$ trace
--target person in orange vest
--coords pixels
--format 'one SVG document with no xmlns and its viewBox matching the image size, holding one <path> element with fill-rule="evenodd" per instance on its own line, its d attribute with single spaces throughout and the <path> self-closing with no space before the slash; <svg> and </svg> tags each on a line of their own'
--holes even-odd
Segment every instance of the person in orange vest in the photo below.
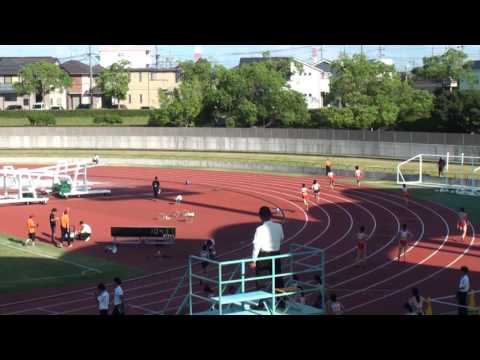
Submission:
<svg viewBox="0 0 480 360">
<path fill-rule="evenodd" d="M 68 213 L 68 210 L 64 210 L 64 212 L 60 219 L 61 231 L 61 242 L 67 241 L 68 247 L 72 247 L 72 246 L 69 228 L 70 228 L 70 221 Z"/>
<path fill-rule="evenodd" d="M 33 246 L 35 246 L 36 238 L 36 229 L 38 226 L 38 224 L 35 224 L 34 219 L 33 220 L 34 215 L 30 215 L 27 221 L 27 223 L 28 237 L 24 243 L 25 247 L 28 243 L 32 243 Z"/>
</svg>

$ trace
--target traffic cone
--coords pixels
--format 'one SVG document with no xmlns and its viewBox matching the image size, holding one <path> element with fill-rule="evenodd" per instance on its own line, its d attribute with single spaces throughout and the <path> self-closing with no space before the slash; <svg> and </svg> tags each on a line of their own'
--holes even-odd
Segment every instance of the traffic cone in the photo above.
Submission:
<svg viewBox="0 0 480 360">
<path fill-rule="evenodd" d="M 474 293 L 472 289 L 469 293 L 468 304 L 469 308 L 468 311 L 468 315 L 478 315 L 478 310 L 476 306 L 475 294 Z"/>
<path fill-rule="evenodd" d="M 431 302 L 431 298 L 428 298 L 427 301 L 427 307 L 425 311 L 425 315 L 433 315 Z"/>
</svg>

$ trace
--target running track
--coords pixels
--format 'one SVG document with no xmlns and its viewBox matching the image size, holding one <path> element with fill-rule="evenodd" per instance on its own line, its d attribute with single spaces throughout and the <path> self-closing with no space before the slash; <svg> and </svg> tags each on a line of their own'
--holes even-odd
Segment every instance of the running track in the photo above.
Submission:
<svg viewBox="0 0 480 360">
<path fill-rule="evenodd" d="M 95 211 L 105 217 L 109 211 L 132 212 L 134 198 L 149 196 L 149 184 L 153 176 L 158 175 L 167 201 L 180 191 L 184 193 L 185 204 L 200 212 L 216 211 L 207 230 L 200 223 L 185 230 L 186 238 L 193 238 L 196 230 L 204 233 L 204 238 L 213 235 L 217 240 L 218 255 L 222 259 L 249 257 L 251 233 L 258 221 L 255 214 L 261 204 L 282 208 L 286 215 L 285 229 L 286 237 L 285 245 L 299 243 L 321 247 L 326 251 L 326 276 L 327 288 L 337 293 L 349 314 L 403 314 L 402 304 L 408 298 L 411 286 L 418 286 L 424 296 L 435 297 L 449 295 L 455 291 L 459 275 L 456 269 L 465 264 L 476 273 L 472 273 L 472 285 L 474 289 L 479 280 L 477 272 L 480 268 L 477 260 L 480 250 L 475 244 L 474 228 L 470 228 L 468 240 L 465 244 L 460 243 L 456 227 L 456 213 L 440 205 L 424 201 L 411 201 L 408 208 L 397 193 L 361 187 L 357 188 L 345 182 L 332 191 L 322 175 L 317 178 L 322 186 L 319 204 L 312 203 L 308 214 L 304 209 L 298 192 L 302 183 L 311 184 L 312 177 L 299 177 L 195 170 L 110 167 L 103 167 L 90 170 L 90 180 L 107 183 L 113 188 L 112 199 L 71 199 L 68 206 L 75 211 L 77 206 L 94 207 Z M 147 267 L 148 275 L 126 280 L 124 286 L 130 314 L 157 314 L 164 310 L 165 304 L 185 272 L 186 256 L 190 253 L 197 254 L 199 245 L 178 241 L 175 247 L 186 249 L 175 249 L 173 262 L 156 267 Z M 96 306 L 92 294 L 94 286 L 77 286 L 70 289 L 58 289 L 3 296 L 0 302 L 0 314 L 96 314 Z M 395 237 L 401 223 L 407 223 L 414 236 L 413 243 L 408 251 L 406 264 L 396 262 L 397 242 Z M 367 268 L 363 269 L 355 266 L 354 259 L 356 242 L 355 235 L 360 225 L 365 225 L 369 235 Z M 186 285 L 169 304 L 166 313 L 174 313 L 186 294 Z M 129 249 L 128 259 L 134 261 L 136 249 Z M 194 184 L 186 188 L 183 184 L 186 179 L 191 179 Z M 2 225 L 1 231 L 13 233 L 11 229 Z M 115 203 L 115 210 L 109 209 L 109 203 Z M 1 215 L 9 210 L 0 208 Z"/>
</svg>

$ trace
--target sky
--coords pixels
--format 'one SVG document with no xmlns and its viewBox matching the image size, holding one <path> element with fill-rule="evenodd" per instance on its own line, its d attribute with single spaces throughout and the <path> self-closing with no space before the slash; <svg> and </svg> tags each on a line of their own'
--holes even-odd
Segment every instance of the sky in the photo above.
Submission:
<svg viewBox="0 0 480 360">
<path fill-rule="evenodd" d="M 200 48 L 203 57 L 220 64 L 230 67 L 237 65 L 241 57 L 260 56 L 263 51 L 270 51 L 272 56 L 282 56 L 295 57 L 305 61 L 310 61 L 313 47 L 317 49 L 319 60 L 322 53 L 324 59 L 334 60 L 343 51 L 350 55 L 354 53 L 360 53 L 362 46 L 358 45 L 158 45 L 158 50 L 161 57 L 168 57 L 178 60 L 191 60 L 196 49 Z M 409 70 L 413 67 L 421 66 L 423 57 L 441 54 L 449 47 L 460 49 L 461 45 L 363 45 L 363 51 L 370 58 L 375 59 L 382 55 L 393 60 L 398 70 Z M 87 61 L 88 45 L 0 45 L 0 56 L 51 56 L 59 58 L 62 62 L 72 59 Z M 480 60 L 480 45 L 464 45 L 463 49 L 472 60 Z M 95 54 L 98 50 L 97 46 L 93 45 L 92 50 Z"/>
</svg>

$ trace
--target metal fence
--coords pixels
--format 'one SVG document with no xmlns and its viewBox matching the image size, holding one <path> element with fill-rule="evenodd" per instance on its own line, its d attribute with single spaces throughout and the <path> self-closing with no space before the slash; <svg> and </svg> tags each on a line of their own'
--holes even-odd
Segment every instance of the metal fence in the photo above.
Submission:
<svg viewBox="0 0 480 360">
<path fill-rule="evenodd" d="M 396 143 L 429 144 L 467 146 L 480 146 L 480 134 L 443 133 L 419 132 L 381 131 L 335 129 L 294 129 L 272 128 L 171 128 L 149 127 L 59 127 L 9 127 L 0 129 L 0 136 L 33 136 L 44 135 L 77 136 L 159 136 L 210 137 L 292 139 L 359 141 Z"/>
</svg>

